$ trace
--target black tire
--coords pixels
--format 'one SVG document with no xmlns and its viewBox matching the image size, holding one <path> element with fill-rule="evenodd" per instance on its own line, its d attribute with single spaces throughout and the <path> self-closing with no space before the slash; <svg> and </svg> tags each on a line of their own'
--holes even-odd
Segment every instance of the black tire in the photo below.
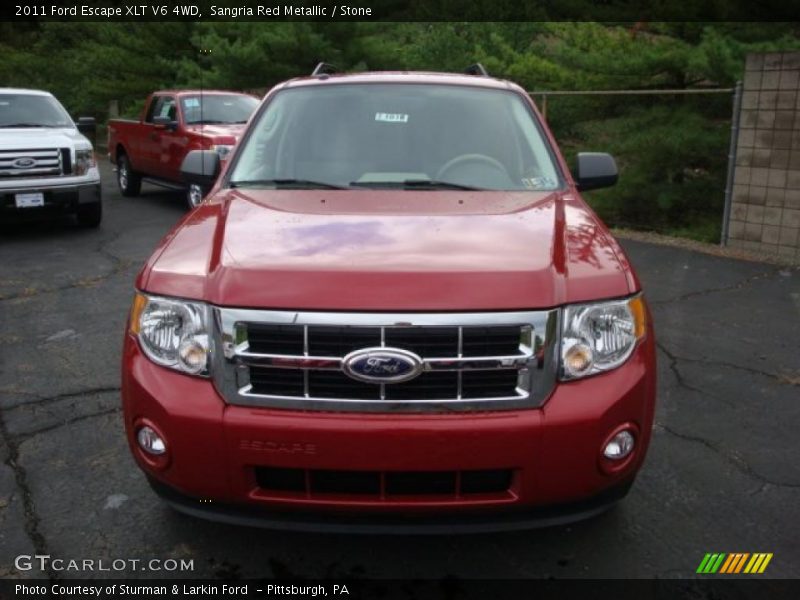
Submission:
<svg viewBox="0 0 800 600">
<path fill-rule="evenodd" d="M 102 218 L 102 202 L 97 202 L 95 203 L 79 205 L 76 214 L 77 221 L 80 226 L 88 228 L 95 228 L 100 225 Z"/>
<path fill-rule="evenodd" d="M 189 211 L 196 208 L 202 201 L 208 192 L 208 189 L 196 184 L 192 184 L 188 186 L 186 193 L 186 200 Z"/>
<path fill-rule="evenodd" d="M 126 197 L 133 197 L 139 195 L 141 187 L 141 175 L 132 170 L 130 161 L 124 152 L 119 152 L 117 159 L 117 182 L 121 194 Z"/>
</svg>

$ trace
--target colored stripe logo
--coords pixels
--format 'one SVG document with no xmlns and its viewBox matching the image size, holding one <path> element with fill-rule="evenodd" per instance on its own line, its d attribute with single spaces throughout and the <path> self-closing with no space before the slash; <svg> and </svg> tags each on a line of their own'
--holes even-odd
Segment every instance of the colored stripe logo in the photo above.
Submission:
<svg viewBox="0 0 800 600">
<path fill-rule="evenodd" d="M 706 553 L 697 569 L 696 573 L 703 574 L 738 574 L 742 573 L 749 574 L 759 574 L 764 573 L 774 553 Z"/>
</svg>

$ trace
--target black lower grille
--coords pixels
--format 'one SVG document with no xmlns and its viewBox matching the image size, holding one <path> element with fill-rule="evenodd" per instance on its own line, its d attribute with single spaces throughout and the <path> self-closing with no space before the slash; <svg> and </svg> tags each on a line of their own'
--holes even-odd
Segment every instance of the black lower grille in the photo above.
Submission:
<svg viewBox="0 0 800 600">
<path fill-rule="evenodd" d="M 254 392 L 259 393 L 281 396 L 304 396 L 304 376 L 302 370 L 284 369 L 256 368 L 251 368 L 250 373 L 250 381 Z"/>
<path fill-rule="evenodd" d="M 255 470 L 257 483 L 260 488 L 274 491 L 285 492 L 305 492 L 307 487 L 305 470 L 300 469 L 282 468 L 271 468 L 258 468 Z"/>
<path fill-rule="evenodd" d="M 459 471 L 375 471 L 313 470 L 269 467 L 255 467 L 256 483 L 261 490 L 284 493 L 360 495 L 378 497 L 407 496 L 465 496 L 477 494 L 506 493 L 512 485 L 513 473 L 512 469 L 500 469 Z"/>
<path fill-rule="evenodd" d="M 388 472 L 385 476 L 386 495 L 416 495 L 439 494 L 455 494 L 457 487 L 457 472 Z"/>
<path fill-rule="evenodd" d="M 311 470 L 309 474 L 310 488 L 310 493 L 333 494 L 355 494 L 376 495 L 380 494 L 380 474 L 376 472 L 361 471 Z"/>
<path fill-rule="evenodd" d="M 510 488 L 512 481 L 512 470 L 476 470 L 474 471 L 465 471 L 461 473 L 460 485 L 462 494 L 483 493 L 492 493 L 501 490 L 506 490 Z"/>
<path fill-rule="evenodd" d="M 384 385 L 384 399 L 388 401 L 413 400 L 443 400 L 458 398 L 458 373 L 451 371 L 425 372 L 411 381 Z M 308 370 L 308 396 L 321 398 L 381 400 L 381 385 L 357 381 L 340 371 Z M 462 371 L 461 398 L 466 399 L 476 398 L 512 397 L 517 394 L 517 371 L 512 369 L 473 371 Z M 286 369 L 266 367 L 250 367 L 250 379 L 252 394 L 302 397 L 306 394 L 304 376 L 302 369 Z"/>
<path fill-rule="evenodd" d="M 455 398 L 458 392 L 458 373 L 444 371 L 425 373 L 414 379 L 404 383 L 385 386 L 385 399 L 390 400 L 421 399 L 426 400 L 433 400 Z"/>
<path fill-rule="evenodd" d="M 354 380 L 340 371 L 309 371 L 309 395 L 317 397 L 344 399 L 380 399 L 380 386 Z"/>
<path fill-rule="evenodd" d="M 504 397 L 512 396 L 516 394 L 518 375 L 516 370 L 505 369 L 501 370 L 481 371 L 466 371 L 462 373 L 462 397 L 467 398 L 481 398 Z"/>
</svg>

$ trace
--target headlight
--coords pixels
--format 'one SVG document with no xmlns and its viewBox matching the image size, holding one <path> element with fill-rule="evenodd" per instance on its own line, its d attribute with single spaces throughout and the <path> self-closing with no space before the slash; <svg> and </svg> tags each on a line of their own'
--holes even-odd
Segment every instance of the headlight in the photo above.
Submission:
<svg viewBox="0 0 800 600">
<path fill-rule="evenodd" d="M 638 340 L 645 335 L 645 309 L 642 295 L 625 300 L 590 304 L 572 305 L 565 307 L 562 330 L 560 375 L 563 380 L 576 379 L 616 368 L 626 361 L 632 352 Z"/>
<path fill-rule="evenodd" d="M 89 148 L 90 149 L 77 149 L 75 155 L 75 166 L 74 173 L 79 176 L 86 174 L 88 170 L 96 165 L 93 149 Z"/>
<path fill-rule="evenodd" d="M 210 148 L 217 152 L 221 160 L 227 160 L 234 146 L 225 144 L 217 144 L 219 145 L 214 145 Z"/>
<path fill-rule="evenodd" d="M 157 364 L 175 369 L 186 373 L 205 376 L 209 374 L 210 354 L 209 307 L 203 303 L 149 296 L 137 292 L 133 305 L 130 321 L 130 331 L 136 335 L 145 354 Z"/>
</svg>

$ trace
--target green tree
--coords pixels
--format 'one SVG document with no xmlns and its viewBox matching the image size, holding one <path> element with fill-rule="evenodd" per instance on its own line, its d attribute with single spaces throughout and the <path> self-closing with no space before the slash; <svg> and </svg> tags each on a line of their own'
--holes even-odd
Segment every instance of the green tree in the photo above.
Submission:
<svg viewBox="0 0 800 600">
<path fill-rule="evenodd" d="M 208 87 L 263 91 L 288 78 L 308 75 L 318 61 L 332 62 L 345 71 L 411 69 L 459 72 L 472 62 L 481 61 L 493 75 L 516 81 L 540 101 L 537 91 L 731 87 L 742 77 L 746 53 L 800 49 L 800 26 L 796 23 L 702 22 L 698 21 L 651 23 L 546 22 L 547 16 L 562 16 L 589 4 L 587 0 L 569 0 L 557 4 L 523 7 L 541 22 L 190 22 L 104 23 L 88 22 L 0 23 L 0 78 L 5 85 L 44 88 L 56 94 L 73 114 L 92 114 L 103 119 L 111 100 L 118 100 L 125 115 L 136 115 L 148 92 L 167 87 Z M 609 150 L 616 154 L 623 173 L 617 188 L 590 193 L 586 198 L 610 224 L 676 232 L 716 242 L 724 189 L 731 106 L 730 95 L 684 97 L 666 94 L 649 96 L 551 96 L 546 117 L 569 161 L 577 150 Z M 455 0 L 416 0 L 409 8 L 394 2 L 394 15 L 424 16 L 452 6 Z M 504 0 L 491 8 L 498 17 L 520 6 Z M 484 7 L 465 7 L 464 18 L 487 18 Z M 701 12 L 723 16 L 727 9 L 723 2 Z"/>
<path fill-rule="evenodd" d="M 196 24 L 190 38 L 194 54 L 181 59 L 177 72 L 177 80 L 180 85 L 229 88 L 244 90 L 268 88 L 280 81 L 302 74 L 310 73 L 316 63 L 322 60 L 334 61 L 342 55 L 318 30 L 320 26 L 307 22 L 269 23 L 250 22 L 236 23 L 217 23 L 204 22 Z"/>
</svg>

